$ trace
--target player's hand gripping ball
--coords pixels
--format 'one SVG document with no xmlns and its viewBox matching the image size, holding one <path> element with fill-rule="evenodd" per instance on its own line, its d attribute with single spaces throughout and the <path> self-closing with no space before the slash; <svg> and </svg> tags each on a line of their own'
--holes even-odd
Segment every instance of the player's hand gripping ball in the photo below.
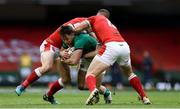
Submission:
<svg viewBox="0 0 180 109">
<path fill-rule="evenodd" d="M 75 48 L 73 47 L 69 47 L 67 50 L 69 55 L 73 55 L 72 54 Z"/>
</svg>

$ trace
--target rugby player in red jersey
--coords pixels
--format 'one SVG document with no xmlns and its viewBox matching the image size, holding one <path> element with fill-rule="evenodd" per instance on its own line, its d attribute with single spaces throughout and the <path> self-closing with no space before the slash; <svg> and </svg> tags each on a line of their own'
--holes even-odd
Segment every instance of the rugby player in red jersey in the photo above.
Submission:
<svg viewBox="0 0 180 109">
<path fill-rule="evenodd" d="M 44 40 L 40 47 L 41 56 L 41 60 L 42 66 L 37 68 L 18 86 L 17 86 L 15 91 L 18 96 L 20 96 L 28 86 L 37 80 L 44 74 L 51 70 L 51 69 L 53 66 L 55 59 L 59 58 L 60 55 L 61 59 L 69 58 L 69 56 L 63 54 L 67 54 L 67 52 L 66 50 L 60 51 L 61 47 L 62 49 L 63 42 L 60 35 L 60 31 L 61 27 L 59 27 L 56 31 L 52 33 L 49 37 Z M 65 84 L 69 83 L 70 77 L 70 70 L 68 65 L 64 63 L 60 63 L 60 72 L 61 78 L 56 81 L 52 84 L 52 86 L 48 92 L 44 96 L 43 94 L 43 99 L 50 102 L 52 104 L 57 104 L 58 102 L 54 99 L 53 95 L 58 91 L 63 88 Z M 101 89 L 106 92 L 102 92 L 105 96 L 106 103 L 111 103 L 111 92 L 105 88 L 106 87 L 101 86 Z M 79 23 L 76 22 L 80 22 L 86 19 L 84 18 L 75 18 L 64 24 L 62 25 L 68 25 L 74 27 Z M 77 75 L 81 76 L 81 80 L 78 81 L 79 89 L 83 90 L 84 88 L 84 83 L 83 81 L 85 77 L 84 72 L 82 74 L 81 72 Z M 79 71 L 81 71 L 82 67 L 81 66 Z"/>
<path fill-rule="evenodd" d="M 56 59 L 60 56 L 62 52 L 64 52 L 65 51 L 60 52 L 60 50 L 62 46 L 62 41 L 61 37 L 59 33 L 60 29 L 60 27 L 55 31 L 48 37 L 44 40 L 40 47 L 41 59 L 41 66 L 33 70 L 31 74 L 18 86 L 17 86 L 15 91 L 18 96 L 20 96 L 23 91 L 31 84 L 35 81 L 39 79 L 42 75 L 50 71 L 53 66 L 55 59 Z M 82 21 L 86 18 L 75 18 L 68 22 L 63 25 L 70 25 L 72 26 L 78 22 Z M 68 66 L 64 65 L 63 67 L 61 64 L 60 72 L 65 72 L 63 73 L 69 72 L 69 70 Z M 65 83 L 63 82 L 67 80 L 63 80 L 60 78 L 58 82 L 59 82 L 60 86 L 59 88 L 62 88 L 62 85 L 60 84 Z"/>
<path fill-rule="evenodd" d="M 141 98 L 144 104 L 151 104 L 150 100 L 149 99 L 145 93 L 142 87 L 142 85 L 139 79 L 134 73 L 132 69 L 130 55 L 130 51 L 129 46 L 122 36 L 121 35 L 116 27 L 104 16 L 104 12 L 108 11 L 104 9 L 99 11 L 99 12 L 96 16 L 92 16 L 83 21 L 77 26 L 74 28 L 74 32 L 79 32 L 83 30 L 85 30 L 92 27 L 93 33 L 94 31 L 98 40 L 102 45 L 98 53 L 94 58 L 91 63 L 88 69 L 86 76 L 86 83 L 90 91 L 90 95 L 87 100 L 86 103 L 88 105 L 92 105 L 98 102 L 96 98 L 99 98 L 99 90 L 97 89 L 96 82 L 96 77 L 99 75 L 108 68 L 116 61 L 118 62 L 123 71 L 128 77 L 128 79 L 133 88 L 137 91 Z"/>
</svg>

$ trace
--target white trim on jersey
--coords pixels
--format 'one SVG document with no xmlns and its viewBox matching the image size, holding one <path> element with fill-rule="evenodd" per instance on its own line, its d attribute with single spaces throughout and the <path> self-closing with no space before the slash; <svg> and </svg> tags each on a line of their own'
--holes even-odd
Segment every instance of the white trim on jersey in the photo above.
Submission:
<svg viewBox="0 0 180 109">
<path fill-rule="evenodd" d="M 91 25 L 89 21 L 88 20 L 84 20 L 88 25 L 91 29 Z"/>
<path fill-rule="evenodd" d="M 70 23 L 66 25 L 73 27 L 71 28 L 75 29 L 74 25 Z"/>
</svg>

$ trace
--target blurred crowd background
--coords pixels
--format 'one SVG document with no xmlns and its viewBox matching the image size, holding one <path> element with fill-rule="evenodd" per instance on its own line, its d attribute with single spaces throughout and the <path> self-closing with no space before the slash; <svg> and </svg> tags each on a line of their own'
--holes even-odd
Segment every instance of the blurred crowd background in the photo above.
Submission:
<svg viewBox="0 0 180 109">
<path fill-rule="evenodd" d="M 110 19 L 118 28 L 120 32 L 129 44 L 131 49 L 131 57 L 134 71 L 140 77 L 145 89 L 170 90 L 180 90 L 180 19 L 180 0 L 0 0 L 0 86 L 16 86 L 30 73 L 32 69 L 40 65 L 40 56 L 39 47 L 43 40 L 47 37 L 62 24 L 76 17 L 86 17 L 95 15 L 98 10 L 102 8 L 106 8 L 111 12 Z M 107 71 L 102 84 L 119 89 L 126 89 L 129 85 L 128 81 L 121 71 L 116 63 Z M 55 65 L 51 72 L 45 75 L 33 85 L 37 86 L 40 85 L 47 86 L 47 84 L 55 80 L 60 76 L 57 68 Z M 76 66 L 71 66 L 72 85 L 76 86 Z"/>
</svg>

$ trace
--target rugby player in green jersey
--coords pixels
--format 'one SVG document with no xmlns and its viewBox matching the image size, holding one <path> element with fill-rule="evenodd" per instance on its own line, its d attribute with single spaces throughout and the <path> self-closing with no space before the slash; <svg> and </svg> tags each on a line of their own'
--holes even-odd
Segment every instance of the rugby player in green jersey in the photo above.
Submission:
<svg viewBox="0 0 180 109">
<path fill-rule="evenodd" d="M 78 80 L 77 78 L 78 87 L 80 90 L 84 90 L 88 88 L 85 85 L 85 76 L 88 68 L 92 60 L 95 55 L 96 51 L 97 43 L 96 39 L 91 36 L 88 34 L 80 34 L 76 35 L 72 34 L 63 34 L 63 31 L 67 31 L 72 30 L 71 27 L 72 26 L 62 26 L 61 29 L 60 33 L 64 43 L 63 42 L 63 47 L 65 50 L 61 52 L 62 59 L 60 64 L 64 67 L 68 65 L 79 65 L 78 70 Z M 55 82 L 46 94 L 43 96 L 44 100 L 48 101 L 52 104 L 56 104 L 57 102 L 54 98 L 53 96 L 57 91 L 62 89 L 63 88 L 65 84 L 61 84 L 61 87 L 58 83 L 60 82 Z M 99 87 L 100 93 L 104 95 L 104 99 L 106 104 L 110 104 L 112 100 L 111 93 L 107 88 L 101 85 L 102 78 L 104 74 L 101 74 L 97 79 L 97 86 Z M 61 72 L 61 78 L 65 78 L 64 81 L 65 79 L 64 83 L 69 83 L 71 79 L 70 80 L 70 76 L 69 72 L 64 71 L 66 72 Z M 70 53 L 71 52 L 73 53 Z"/>
</svg>

